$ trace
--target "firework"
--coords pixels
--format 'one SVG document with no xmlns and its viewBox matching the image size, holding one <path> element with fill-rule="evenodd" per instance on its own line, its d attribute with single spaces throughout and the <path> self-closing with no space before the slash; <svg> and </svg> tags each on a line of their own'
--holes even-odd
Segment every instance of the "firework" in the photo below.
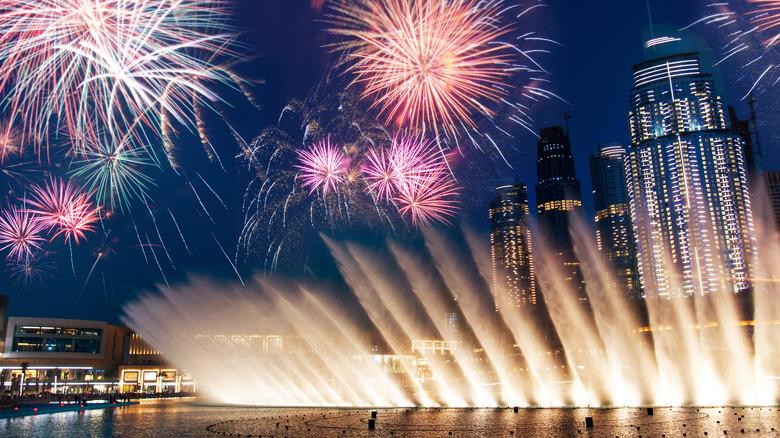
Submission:
<svg viewBox="0 0 780 438">
<path fill-rule="evenodd" d="M 390 148 L 382 149 L 378 152 L 370 148 L 366 153 L 366 161 L 362 168 L 368 191 L 375 191 L 379 198 L 389 202 L 393 197 L 396 191 L 402 190 L 424 178 L 430 173 L 438 172 L 441 167 L 446 165 L 442 157 L 433 146 L 431 141 L 416 140 L 412 137 L 399 135 L 394 137 Z"/>
<path fill-rule="evenodd" d="M 46 240 L 41 234 L 46 229 L 45 224 L 28 211 L 19 207 L 13 206 L 0 219 L 0 245 L 3 245 L 0 250 L 10 249 L 5 260 L 12 260 L 19 261 L 31 256 L 34 249 L 41 249 L 40 243 Z"/>
<path fill-rule="evenodd" d="M 16 160 L 10 160 L 0 163 L 0 200 L 5 199 L 8 203 L 12 199 L 18 198 L 19 194 L 24 193 L 27 189 L 30 183 L 38 177 L 43 174 L 43 170 L 39 167 L 37 162 L 29 160 L 23 160 L 15 159 Z"/>
<path fill-rule="evenodd" d="M 762 43 L 767 47 L 775 45 L 780 39 L 780 34 L 773 29 L 780 25 L 780 1 L 776 0 L 748 0 L 748 2 L 757 4 L 756 8 L 747 15 L 753 16 L 750 22 L 756 26 L 758 31 L 761 32 L 771 30 L 773 34 Z"/>
<path fill-rule="evenodd" d="M 367 191 L 371 192 L 375 192 L 379 199 L 389 201 L 392 199 L 394 190 L 394 181 L 396 178 L 396 173 L 389 159 L 386 150 L 382 149 L 378 152 L 371 148 L 366 154 L 366 161 L 362 168 L 363 173 L 367 186 Z"/>
<path fill-rule="evenodd" d="M 302 187 L 311 186 L 310 193 L 314 192 L 321 186 L 323 191 L 323 196 L 327 195 L 328 189 L 336 190 L 338 184 L 344 181 L 348 170 L 348 161 L 344 152 L 334 145 L 331 145 L 329 138 L 322 141 L 317 145 L 313 146 L 310 150 L 304 150 L 298 151 L 299 164 L 294 166 L 301 170 L 301 176 L 303 181 Z"/>
<path fill-rule="evenodd" d="M 409 215 L 414 226 L 422 225 L 429 226 L 436 222 L 450 223 L 446 216 L 454 216 L 458 211 L 456 198 L 459 193 L 459 189 L 444 165 L 437 168 L 424 170 L 416 173 L 407 178 L 405 183 L 399 186 L 399 195 L 394 198 L 401 206 L 399 212 L 402 216 Z"/>
<path fill-rule="evenodd" d="M 22 146 L 22 134 L 20 130 L 11 124 L 1 120 L 0 125 L 0 163 L 4 163 L 6 159 L 9 155 L 20 155 Z"/>
<path fill-rule="evenodd" d="M 10 271 L 11 277 L 26 284 L 32 283 L 36 281 L 40 281 L 46 277 L 51 277 L 51 270 L 55 267 L 48 259 L 51 253 L 40 250 L 34 250 L 22 259 L 9 261 L 8 266 Z"/>
<path fill-rule="evenodd" d="M 148 198 L 147 192 L 150 186 L 155 185 L 154 181 L 142 171 L 153 165 L 151 160 L 146 157 L 143 148 L 133 148 L 132 144 L 128 143 L 118 145 L 112 142 L 110 138 L 104 138 L 102 142 L 97 144 L 86 152 L 84 159 L 73 162 L 75 169 L 70 172 L 72 176 L 82 179 L 84 187 L 90 192 L 94 192 L 97 202 L 113 210 L 117 208 L 129 211 L 132 198 L 143 200 Z"/>
<path fill-rule="evenodd" d="M 387 233 L 397 236 L 417 233 L 413 225 L 437 222 L 436 211 L 443 220 L 458 206 L 455 199 L 457 192 L 443 157 L 432 140 L 410 131 L 396 133 L 376 121 L 376 112 L 369 109 L 354 87 L 348 87 L 349 78 L 335 73 L 315 86 L 305 98 L 291 100 L 283 109 L 277 125 L 266 128 L 250 143 L 245 145 L 242 156 L 251 178 L 246 190 L 242 210 L 245 215 L 235 259 L 265 268 L 266 272 L 300 268 L 318 259 L 318 251 L 327 251 L 319 237 L 320 233 L 336 236 L 359 233 Z M 326 171 L 310 172 L 311 167 L 322 169 L 329 166 L 302 166 L 303 154 L 310 158 L 331 156 L 330 169 L 338 169 L 334 183 L 327 186 L 327 197 L 311 185 L 318 182 L 322 185 Z M 312 139 L 328 139 L 314 142 L 315 148 L 302 149 L 298 139 L 309 145 Z M 311 184 L 301 189 L 305 171 L 311 173 Z M 403 217 L 398 211 L 408 204 Z M 329 144 L 330 153 L 323 151 Z M 288 119 L 300 122 L 285 123 Z M 315 197 L 312 189 L 319 192 Z"/>
<path fill-rule="evenodd" d="M 203 84 L 211 82 L 230 83 L 230 75 L 214 62 L 222 55 L 235 56 L 227 48 L 235 36 L 226 19 L 225 0 L 32 0 L 28 1 L 0 0 L 0 87 L 10 90 L 4 101 L 10 112 L 24 122 L 26 133 L 40 145 L 47 145 L 49 125 L 67 126 L 70 132 L 84 132 L 95 122 L 106 127 L 117 143 L 143 125 L 161 133 L 160 116 L 163 112 L 182 123 L 192 125 L 197 118 L 192 107 L 193 98 L 203 107 L 219 98 Z M 83 153 L 85 145 L 76 143 L 73 147 Z"/>
<path fill-rule="evenodd" d="M 495 113 L 488 107 L 504 99 L 509 88 L 507 81 L 511 75 L 522 68 L 511 63 L 519 51 L 516 47 L 500 40 L 511 30 L 499 24 L 507 9 L 500 1 L 460 0 L 427 1 L 392 0 L 359 0 L 349 7 L 333 3 L 330 32 L 348 37 L 346 41 L 335 46 L 345 52 L 350 63 L 349 69 L 356 75 L 354 82 L 364 84 L 363 97 L 374 97 L 374 106 L 380 107 L 391 119 L 408 124 L 414 129 L 427 126 L 437 131 L 440 124 L 454 132 L 461 125 L 476 126 L 472 116 L 478 112 L 489 117 Z"/>
<path fill-rule="evenodd" d="M 417 182 L 420 178 L 424 178 L 429 174 L 434 174 L 439 175 L 442 168 L 446 168 L 446 163 L 443 156 L 439 153 L 433 145 L 433 141 L 416 140 L 410 137 L 401 136 L 397 136 L 393 141 L 389 154 L 389 161 L 395 176 L 393 182 L 398 190 L 403 190 L 408 186 Z"/>
<path fill-rule="evenodd" d="M 777 84 L 778 64 L 778 52 L 772 49 L 780 40 L 780 34 L 776 28 L 780 23 L 780 1 L 772 0 L 748 0 L 744 2 L 720 2 L 707 5 L 708 14 L 681 29 L 685 30 L 701 24 L 714 27 L 721 33 L 726 43 L 721 46 L 719 65 L 727 61 L 740 64 L 744 72 L 735 81 L 743 95 L 743 99 L 754 96 L 760 96 Z M 772 101 L 773 97 L 767 97 Z"/>
<path fill-rule="evenodd" d="M 53 238 L 62 233 L 67 241 L 72 237 L 78 245 L 79 238 L 85 238 L 85 232 L 94 230 L 94 225 L 99 219 L 98 213 L 99 209 L 94 207 L 87 194 L 80 192 L 80 188 L 68 182 L 64 182 L 57 178 L 51 178 L 48 183 L 42 187 L 37 185 L 31 187 L 32 197 L 26 201 L 30 209 L 47 229 L 58 229 Z"/>
</svg>

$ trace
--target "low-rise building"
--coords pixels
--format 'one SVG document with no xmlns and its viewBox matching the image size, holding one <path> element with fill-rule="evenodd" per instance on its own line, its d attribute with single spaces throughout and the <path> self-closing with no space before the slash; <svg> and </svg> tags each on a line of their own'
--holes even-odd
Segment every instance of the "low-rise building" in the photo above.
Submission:
<svg viewBox="0 0 780 438">
<path fill-rule="evenodd" d="M 165 392 L 192 392 L 195 388 L 193 379 L 187 374 L 167 364 L 160 352 L 149 345 L 128 327 L 109 324 L 103 321 L 26 317 L 6 317 L 8 297 L 0 294 L 0 375 L 0 396 L 49 393 L 140 392 L 160 393 Z"/>
</svg>

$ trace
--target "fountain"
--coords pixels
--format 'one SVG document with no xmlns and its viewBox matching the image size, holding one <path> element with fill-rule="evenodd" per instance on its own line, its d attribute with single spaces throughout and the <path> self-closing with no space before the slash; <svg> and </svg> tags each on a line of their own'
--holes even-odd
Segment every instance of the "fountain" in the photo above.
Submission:
<svg viewBox="0 0 780 438">
<path fill-rule="evenodd" d="M 432 231 L 424 232 L 424 248 L 412 248 L 389 239 L 381 248 L 324 238 L 349 291 L 287 279 L 265 279 L 258 275 L 247 289 L 193 276 L 189 284 L 147 294 L 126 305 L 124 320 L 175 365 L 194 374 L 202 394 L 219 403 L 271 406 L 592 406 L 775 404 L 780 400 L 780 305 L 776 281 L 763 275 L 756 283 L 751 306 L 744 306 L 744 295 L 726 292 L 680 299 L 631 301 L 610 286 L 608 268 L 587 236 L 593 233 L 580 221 L 573 221 L 573 237 L 586 281 L 589 301 L 583 303 L 567 285 L 548 251 L 536 244 L 536 271 L 546 306 L 494 309 L 491 269 L 487 238 L 465 228 L 455 237 Z M 761 272 L 772 272 L 772 262 L 780 260 L 780 241 L 774 230 L 760 234 Z"/>
</svg>

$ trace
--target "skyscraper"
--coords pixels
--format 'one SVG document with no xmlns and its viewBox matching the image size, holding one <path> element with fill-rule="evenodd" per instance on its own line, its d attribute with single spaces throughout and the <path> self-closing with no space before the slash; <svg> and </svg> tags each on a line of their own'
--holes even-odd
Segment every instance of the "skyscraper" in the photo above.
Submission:
<svg viewBox="0 0 780 438">
<path fill-rule="evenodd" d="M 611 265 L 615 276 L 613 286 L 630 298 L 641 298 L 641 292 L 636 264 L 636 253 L 629 206 L 629 200 L 626 186 L 624 161 L 626 150 L 622 142 L 613 142 L 600 145 L 599 152 L 590 156 L 590 161 L 597 231 L 597 245 L 604 257 Z"/>
<path fill-rule="evenodd" d="M 755 153 L 753 146 L 753 131 L 751 127 L 751 119 L 746 119 L 742 120 L 737 116 L 736 109 L 730 105 L 727 107 L 729 120 L 732 131 L 742 139 L 743 143 L 743 153 L 745 165 L 749 180 L 756 176 L 757 172 L 756 166 Z"/>
<path fill-rule="evenodd" d="M 497 312 L 504 306 L 520 307 L 537 303 L 534 273 L 531 252 L 531 236 L 528 224 L 528 204 L 525 184 L 517 182 L 515 177 L 498 179 L 496 186 L 496 196 L 490 204 L 491 242 L 494 284 L 497 295 L 495 299 Z"/>
<path fill-rule="evenodd" d="M 678 37 L 656 38 L 648 44 L 652 59 L 633 66 L 635 86 L 631 91 L 628 117 L 631 140 L 626 161 L 627 182 L 632 220 L 637 246 L 638 268 L 645 296 L 680 297 L 726 290 L 739 291 L 749 288 L 754 249 L 753 226 L 741 138 L 729 129 L 724 113 L 724 107 L 712 76 L 701 70 L 698 52 L 681 49 L 688 43 Z"/>
<path fill-rule="evenodd" d="M 580 300 L 587 300 L 583 278 L 574 250 L 569 228 L 570 214 L 582 214 L 580 181 L 576 179 L 574 163 L 568 132 L 564 132 L 563 126 L 541 128 L 538 144 L 536 199 L 539 228 L 541 236 L 547 247 L 561 263 L 562 272 L 566 280 L 571 282 L 572 290 L 577 290 Z"/>
</svg>

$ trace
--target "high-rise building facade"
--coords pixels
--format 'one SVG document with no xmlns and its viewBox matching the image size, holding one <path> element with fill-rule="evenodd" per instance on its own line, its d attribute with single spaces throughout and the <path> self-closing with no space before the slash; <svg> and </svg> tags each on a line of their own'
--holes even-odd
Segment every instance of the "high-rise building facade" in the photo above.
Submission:
<svg viewBox="0 0 780 438">
<path fill-rule="evenodd" d="M 528 222 L 528 206 L 526 185 L 518 182 L 515 177 L 499 179 L 496 183 L 496 197 L 490 202 L 491 244 L 496 310 L 500 311 L 503 306 L 519 307 L 536 304 L 536 290 L 531 249 L 531 235 Z"/>
<path fill-rule="evenodd" d="M 537 216 L 541 237 L 546 244 L 547 250 L 551 251 L 561 264 L 562 273 L 577 293 L 580 300 L 587 300 L 584 285 L 584 281 L 575 252 L 569 228 L 571 214 L 582 214 L 581 190 L 580 183 L 575 174 L 575 169 L 568 132 L 564 132 L 563 126 L 541 128 L 538 144 L 537 170 L 538 182 L 536 186 Z"/>
<path fill-rule="evenodd" d="M 756 176 L 757 172 L 754 147 L 753 146 L 753 131 L 751 128 L 751 119 L 739 119 L 735 108 L 730 105 L 728 107 L 728 115 L 732 131 L 742 139 L 743 143 L 743 154 L 745 162 L 745 166 L 748 176 L 749 181 L 752 182 L 752 178 Z"/>
<path fill-rule="evenodd" d="M 637 248 L 638 267 L 644 295 L 671 298 L 728 290 L 736 292 L 747 289 L 750 284 L 752 259 L 755 246 L 750 201 L 741 138 L 728 128 L 721 97 L 717 94 L 713 77 L 701 70 L 698 52 L 678 50 L 680 38 L 668 38 L 650 60 L 633 66 L 635 86 L 631 91 L 628 117 L 631 140 L 626 160 L 627 183 L 632 220 Z"/>
<path fill-rule="evenodd" d="M 613 142 L 600 145 L 599 152 L 590 156 L 590 162 L 595 210 L 595 216 L 598 247 L 607 262 L 612 265 L 614 277 L 613 286 L 628 297 L 634 299 L 642 297 L 636 263 L 636 253 L 625 176 L 624 160 L 626 153 L 626 149 L 622 142 Z"/>
</svg>

